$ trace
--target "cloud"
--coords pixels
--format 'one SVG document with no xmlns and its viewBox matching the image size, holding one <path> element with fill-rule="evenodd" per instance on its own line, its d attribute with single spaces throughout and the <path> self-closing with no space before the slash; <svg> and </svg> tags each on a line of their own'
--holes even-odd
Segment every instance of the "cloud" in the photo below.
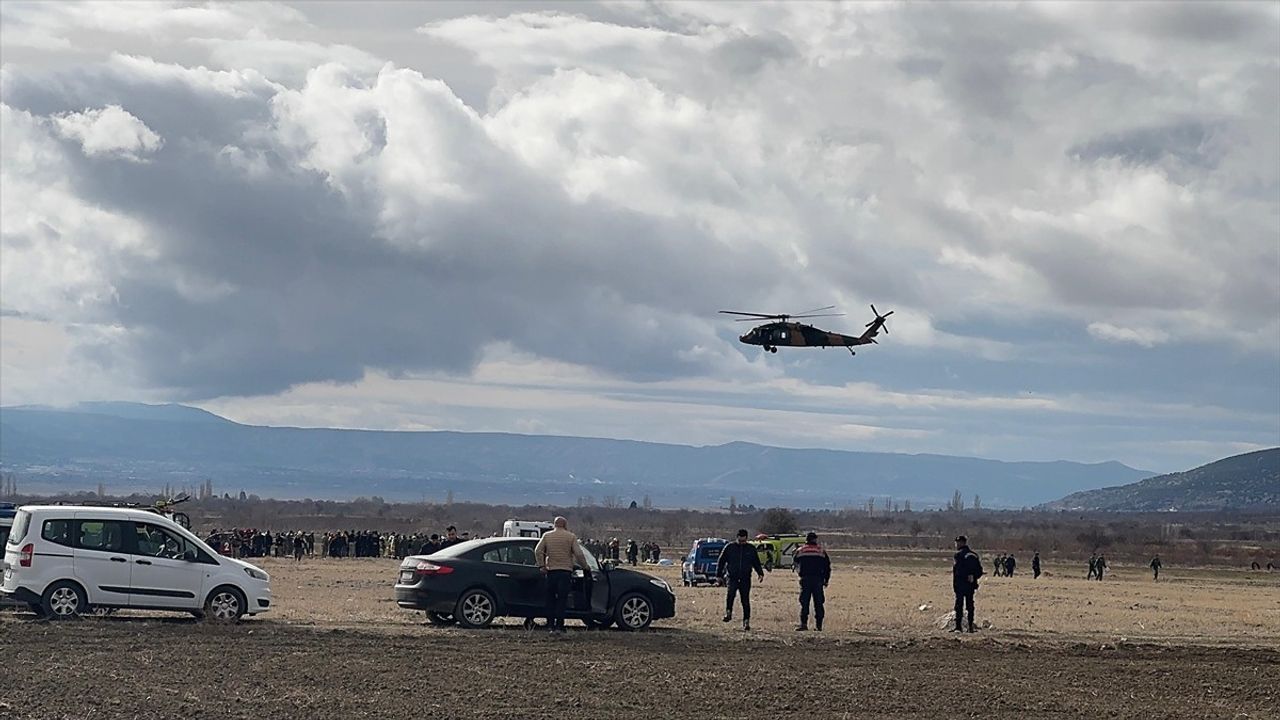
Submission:
<svg viewBox="0 0 1280 720">
<path fill-rule="evenodd" d="M 104 108 L 86 110 L 82 112 L 61 114 L 53 118 L 54 125 L 62 136 L 79 142 L 85 154 L 91 157 L 98 156 L 114 157 L 138 162 L 143 160 L 144 156 L 155 152 L 163 146 L 163 139 L 135 117 L 116 105 L 111 105 Z"/>
<path fill-rule="evenodd" d="M 123 7 L 4 4 L 5 31 L 25 26 L 44 50 L 3 66 L 2 309 L 97 332 L 83 335 L 84 356 L 136 378 L 142 390 L 179 398 L 269 397 L 293 387 L 438 373 L 457 379 L 480 372 L 495 345 L 617 382 L 659 384 L 736 377 L 755 387 L 794 378 L 877 408 L 881 395 L 928 396 L 921 418 L 943 406 L 992 411 L 972 398 L 1000 397 L 1045 411 L 1043 387 L 1092 397 L 1145 346 L 1177 348 L 1164 363 L 1213 351 L 1261 370 L 1224 390 L 1246 399 L 1279 384 L 1269 366 L 1280 351 L 1280 137 L 1280 67 L 1271 6 L 1233 6 L 1206 38 L 1186 31 L 1204 18 L 1181 6 L 1125 8 L 1113 17 L 1091 6 L 1031 5 L 1016 13 L 999 6 L 724 4 L 574 5 L 576 13 L 525 12 L 456 16 L 438 6 L 400 7 L 395 28 L 369 17 L 357 32 L 318 27 L 315 6 L 226 5 Z M 896 311 L 889 336 L 855 360 L 815 351 L 767 358 L 735 342 L 739 328 L 716 319 L 718 308 L 781 312 L 835 303 L 851 314 L 822 327 L 857 333 L 871 304 Z M 440 50 L 467 70 L 384 62 L 383 39 Z M 469 74 L 492 79 L 487 102 L 466 103 L 444 77 Z M 1169 381 L 1150 392 L 1190 392 Z"/>
</svg>

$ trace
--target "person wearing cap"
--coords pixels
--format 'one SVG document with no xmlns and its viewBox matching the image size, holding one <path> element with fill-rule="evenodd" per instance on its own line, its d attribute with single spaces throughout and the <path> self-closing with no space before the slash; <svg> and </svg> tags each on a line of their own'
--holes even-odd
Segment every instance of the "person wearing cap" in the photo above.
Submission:
<svg viewBox="0 0 1280 720">
<path fill-rule="evenodd" d="M 968 547 L 966 535 L 959 535 L 955 540 L 957 551 L 954 556 L 953 577 L 953 588 L 955 595 L 955 626 L 952 632 L 963 632 L 962 619 L 967 607 L 968 632 L 975 633 L 974 616 L 974 593 L 978 587 L 978 580 L 984 573 L 979 557 Z"/>
<path fill-rule="evenodd" d="M 815 624 L 815 629 L 820 632 L 823 627 L 825 595 L 824 590 L 829 584 L 831 569 L 830 559 L 826 551 L 818 542 L 817 533 L 809 532 L 806 537 L 806 542 L 796 550 L 793 556 L 793 567 L 799 576 L 800 584 L 800 621 L 795 630 L 800 631 L 807 631 L 810 599 L 812 600 Z"/>
<path fill-rule="evenodd" d="M 740 528 L 736 536 L 736 542 L 726 544 L 720 555 L 717 566 L 717 577 L 723 580 L 727 577 L 727 586 L 726 607 L 723 622 L 731 622 L 735 595 L 740 596 L 743 613 L 742 627 L 744 631 L 750 630 L 750 604 L 751 576 L 753 572 L 763 581 L 764 573 L 755 546 L 748 542 L 748 531 Z"/>
</svg>

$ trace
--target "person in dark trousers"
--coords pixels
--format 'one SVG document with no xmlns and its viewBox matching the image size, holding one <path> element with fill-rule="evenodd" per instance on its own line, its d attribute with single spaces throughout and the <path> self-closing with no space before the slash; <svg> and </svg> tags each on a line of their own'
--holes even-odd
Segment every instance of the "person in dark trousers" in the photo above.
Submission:
<svg viewBox="0 0 1280 720">
<path fill-rule="evenodd" d="M 546 577 L 546 605 L 548 629 L 553 634 L 564 634 L 564 620 L 574 567 L 587 568 L 587 562 L 576 536 L 567 529 L 567 520 L 563 517 L 556 517 L 553 522 L 554 529 L 544 534 L 536 545 L 534 553 L 537 564 Z"/>
<path fill-rule="evenodd" d="M 1103 580 L 1104 571 L 1108 568 L 1104 555 L 1099 555 L 1096 562 L 1096 578 L 1099 582 Z"/>
<path fill-rule="evenodd" d="M 1089 580 L 1094 579 L 1097 574 L 1097 556 L 1096 553 L 1090 556 L 1088 567 L 1088 574 L 1086 579 Z"/>
<path fill-rule="evenodd" d="M 1038 578 L 1041 574 L 1041 563 L 1039 553 L 1035 552 L 1032 562 L 1033 579 Z"/>
<path fill-rule="evenodd" d="M 974 623 L 974 594 L 978 586 L 978 580 L 984 574 L 979 557 L 968 547 L 966 536 L 962 535 L 955 539 L 957 551 L 954 556 L 953 577 L 953 588 L 955 596 L 955 626 L 952 632 L 963 632 L 962 619 L 967 608 L 968 632 L 972 633 L 976 631 Z"/>
<path fill-rule="evenodd" d="M 744 631 L 750 630 L 750 606 L 751 576 L 753 571 L 763 581 L 764 573 L 756 548 L 748 542 L 748 532 L 741 528 L 736 535 L 736 542 L 727 544 L 721 552 L 717 566 L 717 577 L 721 579 L 727 578 L 726 610 L 723 619 L 724 623 L 731 621 L 735 595 L 740 596 L 743 612 L 742 625 Z"/>
<path fill-rule="evenodd" d="M 1158 556 L 1154 556 L 1150 563 L 1150 566 L 1153 572 L 1153 580 L 1158 581 L 1160 571 L 1162 564 Z"/>
<path fill-rule="evenodd" d="M 634 566 L 636 565 L 639 551 L 637 543 L 633 539 L 629 539 L 628 542 L 626 553 L 627 560 L 630 565 Z"/>
<path fill-rule="evenodd" d="M 819 544 L 817 533 L 809 532 L 806 537 L 806 542 L 796 550 L 793 556 L 793 567 L 799 576 L 800 584 L 800 621 L 795 630 L 800 631 L 808 631 L 809 604 L 812 598 L 815 628 L 818 632 L 823 629 L 825 595 L 824 590 L 829 584 L 831 569 L 830 559 L 824 548 Z"/>
<path fill-rule="evenodd" d="M 1007 577 L 1013 577 L 1016 567 L 1016 559 L 1011 553 L 1004 558 L 1004 575 Z"/>
</svg>

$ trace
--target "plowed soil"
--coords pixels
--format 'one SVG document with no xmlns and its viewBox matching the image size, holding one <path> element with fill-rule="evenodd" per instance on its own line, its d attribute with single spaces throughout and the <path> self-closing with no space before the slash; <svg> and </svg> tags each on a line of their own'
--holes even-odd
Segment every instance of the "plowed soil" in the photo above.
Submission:
<svg viewBox="0 0 1280 720">
<path fill-rule="evenodd" d="M 847 718 L 964 717 L 1035 718 L 1280 718 L 1280 596 L 1275 577 L 1206 573 L 1154 584 L 1137 572 L 1098 584 L 1076 579 L 989 579 L 979 592 L 979 617 L 992 625 L 975 635 L 951 636 L 935 627 L 949 600 L 948 578 L 930 567 L 840 565 L 831 587 L 827 631 L 794 633 L 794 581 L 776 572 L 756 591 L 752 632 L 718 621 L 723 602 L 717 588 L 678 588 L 678 616 L 641 633 L 576 629 L 558 639 L 508 623 L 477 631 L 426 625 L 421 614 L 398 609 L 390 597 L 395 561 L 308 561 L 299 566 L 268 559 L 278 608 L 233 627 L 208 626 L 185 617 L 131 613 L 75 621 L 39 622 L 29 615 L 0 612 L 0 652 L 5 670 L 0 683 L 0 718 L 627 718 Z M 1211 619 L 1204 605 L 1241 608 Z M 1032 617 L 1064 626 L 1040 631 Z M 663 567 L 652 571 L 674 581 L 677 572 Z"/>
</svg>

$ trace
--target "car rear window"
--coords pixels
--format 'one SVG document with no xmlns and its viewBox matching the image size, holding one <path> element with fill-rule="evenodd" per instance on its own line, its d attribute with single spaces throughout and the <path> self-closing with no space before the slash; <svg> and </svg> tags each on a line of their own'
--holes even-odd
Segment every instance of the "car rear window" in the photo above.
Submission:
<svg viewBox="0 0 1280 720">
<path fill-rule="evenodd" d="M 54 519 L 45 521 L 42 528 L 41 537 L 45 540 L 61 545 L 72 546 L 73 529 L 75 521 L 70 519 Z"/>
<path fill-rule="evenodd" d="M 16 545 L 25 537 L 30 521 L 30 513 L 19 509 L 15 517 L 14 524 L 8 538 L 8 543 Z"/>
<path fill-rule="evenodd" d="M 698 553 L 698 557 L 701 559 L 718 559 L 723 549 L 724 545 L 704 545 L 699 548 Z"/>
</svg>

